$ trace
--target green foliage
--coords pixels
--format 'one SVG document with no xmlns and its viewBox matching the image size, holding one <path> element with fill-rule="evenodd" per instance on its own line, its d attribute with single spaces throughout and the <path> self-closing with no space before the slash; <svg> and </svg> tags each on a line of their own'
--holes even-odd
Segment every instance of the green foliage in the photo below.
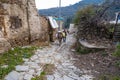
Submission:
<svg viewBox="0 0 120 80">
<path fill-rule="evenodd" d="M 43 70 L 40 74 L 40 76 L 36 76 L 35 78 L 32 78 L 32 80 L 47 80 L 47 79 L 46 75 L 50 75 L 53 74 L 53 71 L 55 67 L 54 64 L 45 64 Z"/>
<path fill-rule="evenodd" d="M 14 70 L 16 65 L 21 64 L 24 62 L 23 59 L 24 58 L 28 58 L 32 56 L 33 55 L 33 51 L 37 49 L 37 47 L 27 47 L 25 48 L 17 47 L 13 49 L 8 51 L 9 52 L 6 52 L 1 55 L 0 56 L 0 79 L 3 79 L 5 75 L 6 75 L 13 70 Z M 5 65 L 9 66 L 5 68 L 6 67 L 1 67 Z"/>
<path fill-rule="evenodd" d="M 116 61 L 115 65 L 120 68 L 120 61 Z"/>
<path fill-rule="evenodd" d="M 104 50 L 103 52 L 102 50 L 101 55 L 104 57 L 108 56 L 108 52 L 107 54 Z"/>
<path fill-rule="evenodd" d="M 109 26 L 109 32 L 112 32 L 113 34 L 114 30 L 114 26 L 116 25 L 112 24 L 110 24 L 106 26 Z"/>
<path fill-rule="evenodd" d="M 104 76 L 100 76 L 98 80 L 120 80 L 120 76 L 116 76 L 106 75 L 102 75 Z"/>
<path fill-rule="evenodd" d="M 32 80 L 47 80 L 46 77 L 46 72 L 44 68 L 43 70 L 40 74 L 40 76 L 35 76 L 37 77 L 32 78 Z M 49 64 L 46 64 L 44 67 L 46 68 Z"/>
<path fill-rule="evenodd" d="M 43 73 L 42 71 L 40 75 L 43 76 L 41 75 L 46 75 L 46 74 L 43 70 Z"/>
<path fill-rule="evenodd" d="M 87 54 L 97 52 L 102 51 L 103 53 L 102 54 L 103 56 L 107 56 L 109 54 L 105 53 L 104 49 L 94 49 L 86 48 L 80 45 L 77 45 L 76 50 L 79 54 Z"/>
<path fill-rule="evenodd" d="M 120 77 L 116 76 L 115 77 L 114 76 L 112 80 L 120 80 Z"/>
<path fill-rule="evenodd" d="M 8 0 L 0 0 L 0 2 L 4 3 L 8 3 Z"/>
<path fill-rule="evenodd" d="M 46 74 L 43 70 L 40 75 L 41 76 L 35 76 L 37 77 L 30 79 L 33 80 L 47 80 L 45 76 L 46 76 Z"/>
<path fill-rule="evenodd" d="M 95 15 L 95 10 L 94 6 L 90 5 L 91 6 L 88 6 L 84 8 L 77 11 L 75 16 L 74 21 L 75 24 L 79 24 L 80 21 L 84 19 L 82 18 L 87 19 L 88 19 Z"/>
<path fill-rule="evenodd" d="M 93 51 L 90 49 L 84 48 L 81 46 L 80 46 L 76 48 L 76 51 L 81 54 L 87 54 Z"/>
<path fill-rule="evenodd" d="M 114 53 L 112 54 L 115 56 L 120 57 L 120 44 L 118 44 Z"/>
</svg>

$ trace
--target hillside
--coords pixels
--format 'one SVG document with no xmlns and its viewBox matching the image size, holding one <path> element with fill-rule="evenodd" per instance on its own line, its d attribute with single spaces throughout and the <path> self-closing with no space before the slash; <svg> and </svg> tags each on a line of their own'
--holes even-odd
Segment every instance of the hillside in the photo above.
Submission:
<svg viewBox="0 0 120 80">
<path fill-rule="evenodd" d="M 116 13 L 115 15 L 115 13 L 120 11 L 120 0 L 110 0 L 106 2 L 102 5 L 106 6 L 110 5 L 109 9 L 104 13 L 103 17 L 107 20 L 109 21 L 110 20 L 115 20 Z"/>
<path fill-rule="evenodd" d="M 100 4 L 104 2 L 104 0 L 83 0 L 73 5 L 68 6 L 64 7 L 61 7 L 61 12 L 62 10 L 61 15 L 64 17 L 73 16 L 75 12 L 79 9 L 84 7 L 85 6 L 93 4 Z M 46 9 L 39 10 L 39 12 L 41 15 L 52 16 L 57 16 L 59 11 L 59 8 L 57 7 L 54 8 Z"/>
</svg>

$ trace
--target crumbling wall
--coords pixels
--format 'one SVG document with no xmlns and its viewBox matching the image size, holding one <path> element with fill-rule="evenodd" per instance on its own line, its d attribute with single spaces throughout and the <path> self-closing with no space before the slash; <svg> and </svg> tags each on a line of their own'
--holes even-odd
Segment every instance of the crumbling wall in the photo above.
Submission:
<svg viewBox="0 0 120 80">
<path fill-rule="evenodd" d="M 40 37 L 41 32 L 41 28 L 40 23 L 39 15 L 36 8 L 35 3 L 35 1 L 33 0 L 28 0 L 27 4 L 28 6 L 28 17 L 29 23 L 28 21 L 29 25 L 28 25 L 30 29 L 31 39 L 31 41 L 33 41 L 40 38 L 41 36 Z"/>
<path fill-rule="evenodd" d="M 40 41 L 43 41 L 41 42 L 45 41 L 49 41 L 49 34 L 48 30 L 50 26 L 49 23 L 48 19 L 46 17 L 42 16 L 40 16 L 40 23 L 42 27 L 42 32 Z"/>
<path fill-rule="evenodd" d="M 42 29 L 42 32 L 40 41 L 43 42 L 43 41 L 50 42 L 51 40 L 51 42 L 56 40 L 56 38 L 57 28 L 54 29 L 54 27 L 53 29 L 50 23 L 48 18 L 44 16 L 40 16 L 40 21 Z"/>
<path fill-rule="evenodd" d="M 7 2 L 7 0 L 6 0 L 6 4 L 5 2 L 3 3 L 2 4 L 3 7 L 5 12 L 7 13 L 2 15 L 3 14 L 1 14 L 4 18 L 4 36 L 6 40 L 7 38 L 7 40 L 11 45 L 13 47 L 19 45 L 19 46 L 23 46 L 24 43 L 25 45 L 29 43 L 28 39 L 27 39 L 29 35 L 28 34 L 28 29 L 27 16 L 26 11 L 27 13 L 26 6 L 23 4 L 27 3 L 25 1 L 21 2 L 23 1 L 15 0 L 11 0 Z"/>
<path fill-rule="evenodd" d="M 0 0 L 0 38 L 4 38 L 6 40 L 3 42 L 9 42 L 12 47 L 19 46 L 27 45 L 40 38 L 41 36 L 41 28 L 39 16 L 35 5 L 35 0 Z M 0 46 L 1 48 L 1 44 Z"/>
</svg>

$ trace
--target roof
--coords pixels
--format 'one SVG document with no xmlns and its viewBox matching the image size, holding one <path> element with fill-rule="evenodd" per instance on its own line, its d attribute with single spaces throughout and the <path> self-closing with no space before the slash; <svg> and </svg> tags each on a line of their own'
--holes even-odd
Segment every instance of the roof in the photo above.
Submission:
<svg viewBox="0 0 120 80">
<path fill-rule="evenodd" d="M 65 19 L 62 17 L 58 17 L 60 18 L 53 18 L 58 21 L 63 21 Z"/>
<path fill-rule="evenodd" d="M 48 17 L 48 18 L 50 22 L 50 24 L 52 27 L 53 28 L 58 28 L 58 25 L 55 19 L 51 16 Z"/>
</svg>

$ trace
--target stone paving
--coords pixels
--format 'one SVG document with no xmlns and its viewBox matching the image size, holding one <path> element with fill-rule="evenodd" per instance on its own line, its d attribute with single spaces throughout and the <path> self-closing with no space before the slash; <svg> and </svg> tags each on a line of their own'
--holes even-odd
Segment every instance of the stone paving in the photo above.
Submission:
<svg viewBox="0 0 120 80">
<path fill-rule="evenodd" d="M 39 76 L 40 74 L 43 70 L 43 66 L 46 64 L 54 64 L 56 68 L 54 71 L 54 74 L 50 75 L 46 75 L 47 79 L 48 80 L 92 80 L 94 76 L 87 74 L 91 72 L 83 69 L 81 69 L 81 70 L 77 68 L 72 64 L 74 64 L 74 60 L 75 60 L 71 55 L 72 51 L 75 51 L 73 50 L 71 51 L 70 47 L 74 42 L 75 40 L 73 36 L 75 34 L 70 34 L 72 35 L 68 35 L 67 40 L 67 42 L 62 44 L 60 47 L 54 43 L 54 44 L 42 49 L 43 50 L 37 50 L 33 56 L 29 59 L 22 59 L 25 61 L 24 64 L 20 65 L 17 65 L 15 70 L 9 73 L 5 78 L 5 80 L 31 80 L 32 77 Z"/>
</svg>

